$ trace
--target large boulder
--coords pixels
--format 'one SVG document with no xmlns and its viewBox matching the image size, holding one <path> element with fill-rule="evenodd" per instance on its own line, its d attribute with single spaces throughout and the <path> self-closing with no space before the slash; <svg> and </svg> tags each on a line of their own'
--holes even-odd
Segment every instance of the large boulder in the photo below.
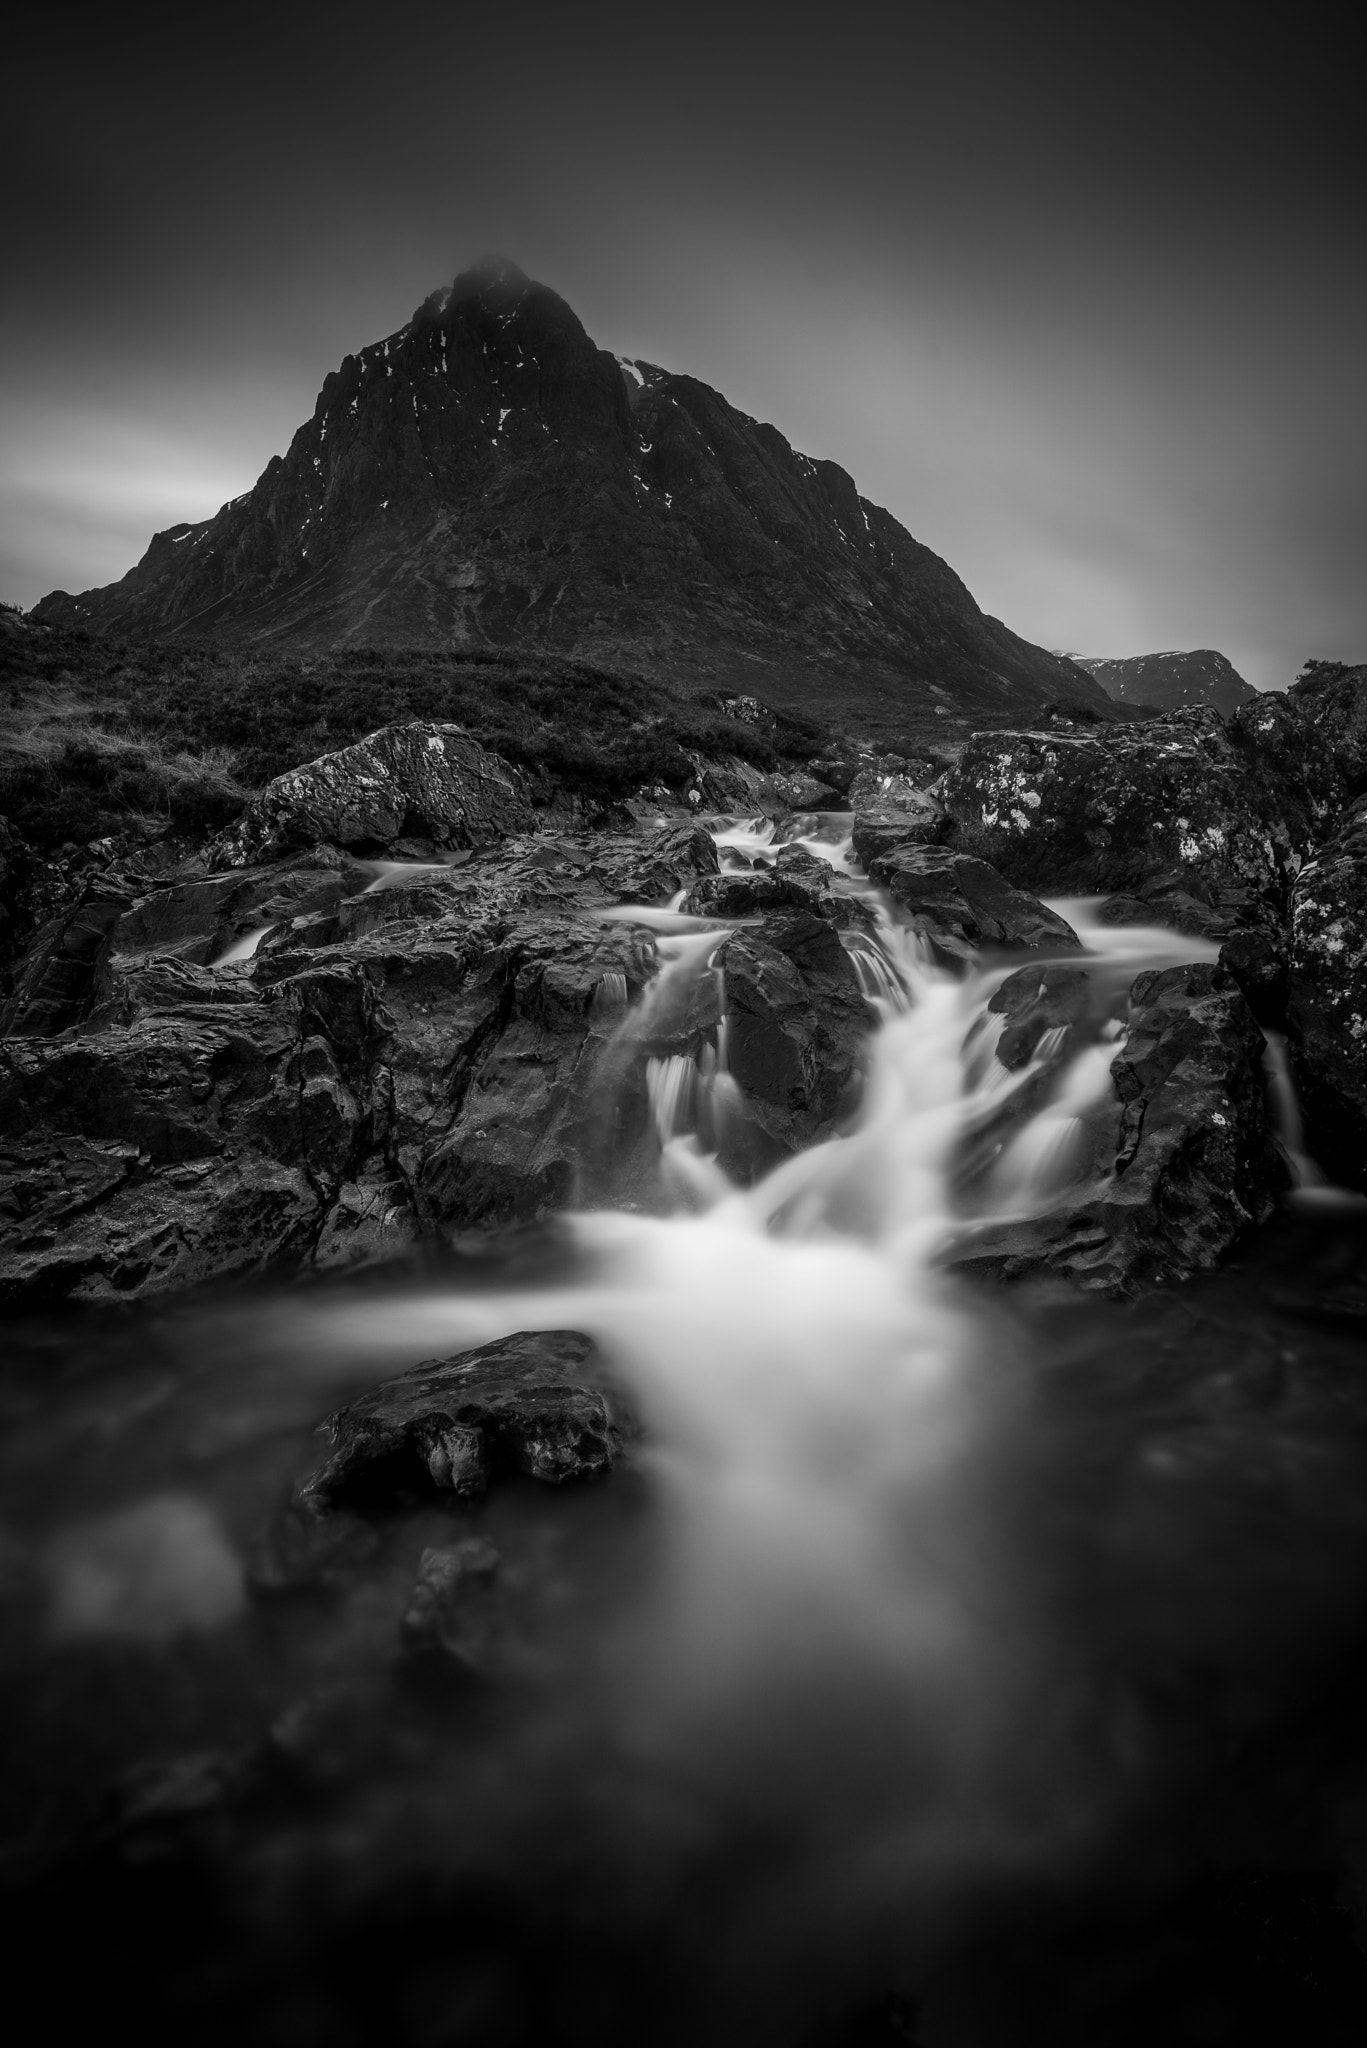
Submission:
<svg viewBox="0 0 1367 2048">
<path fill-rule="evenodd" d="M 1352 665 L 1327 661 L 1310 661 L 1289 692 L 1290 702 L 1330 746 L 1350 795 L 1355 796 L 1367 789 L 1367 664 Z"/>
<path fill-rule="evenodd" d="M 422 1227 L 470 1229 L 526 1220 L 596 1193 L 614 1139 L 645 1131 L 644 1079 L 633 1070 L 622 1083 L 625 1101 L 615 1100 L 601 1070 L 624 1010 L 655 972 L 654 947 L 649 935 L 589 918 L 528 917 L 481 934 L 460 934 L 452 923 L 374 936 L 355 950 L 382 980 L 391 1033 L 385 1056 L 393 1087 L 392 1155 L 410 1186 Z"/>
<path fill-rule="evenodd" d="M 632 1428 L 626 1409 L 604 1383 L 592 1340 L 575 1331 L 520 1332 L 447 1359 L 428 1361 L 358 1397 L 319 1426 L 331 1445 L 329 1457 L 298 1488 L 314 1497 L 353 1504 L 394 1498 L 405 1487 L 424 1484 L 464 1499 L 480 1494 L 502 1469 L 550 1484 L 602 1476 L 619 1461 Z"/>
<path fill-rule="evenodd" d="M 283 773 L 252 799 L 240 819 L 210 847 L 209 863 L 229 867 L 272 859 L 292 850 L 324 843 L 377 850 L 401 838 L 423 838 L 438 845 L 469 849 L 532 829 L 535 820 L 522 774 L 478 743 L 463 727 L 452 723 L 414 722 L 382 728 L 352 745 Z"/>
<path fill-rule="evenodd" d="M 1057 952 L 1079 950 L 1080 942 L 1068 923 L 1036 898 L 1015 887 L 985 861 L 952 847 L 916 845 L 900 846 L 870 862 L 870 880 L 888 892 L 940 956 L 950 961 L 969 961 L 982 948 Z"/>
<path fill-rule="evenodd" d="M 950 822 L 948 816 L 936 800 L 924 792 L 909 789 L 894 802 L 885 801 L 860 806 L 855 812 L 851 835 L 852 849 L 857 858 L 866 864 L 900 846 L 910 844 L 935 844 L 945 838 Z"/>
<path fill-rule="evenodd" d="M 1367 796 L 1352 804 L 1336 835 L 1299 874 L 1292 898 L 1288 1007 L 1289 1036 L 1311 1152 L 1333 1180 L 1357 1188 L 1367 1187 Z"/>
<path fill-rule="evenodd" d="M 318 1425 L 330 1448 L 323 1461 L 297 1481 L 267 1533 L 253 1572 L 258 1590 L 278 1592 L 338 1576 L 366 1556 L 375 1539 L 366 1523 L 377 1514 L 427 1494 L 455 1505 L 476 1499 L 500 1476 L 516 1473 L 550 1486 L 604 1477 L 620 1461 L 637 1427 L 628 1408 L 604 1379 L 592 1340 L 575 1331 L 520 1332 L 444 1360 L 431 1360 L 364 1393 Z"/>
<path fill-rule="evenodd" d="M 1140 724 L 1120 724 L 1078 732 L 1003 732 L 975 735 L 944 780 L 943 800 L 954 821 L 952 843 L 989 861 L 1018 886 L 1089 895 L 1132 892 L 1163 877 L 1165 887 L 1213 905 L 1226 900 L 1280 906 L 1300 860 L 1309 849 L 1307 828 L 1289 810 L 1269 776 L 1231 736 L 1217 711 L 1195 706 Z"/>
<path fill-rule="evenodd" d="M 655 835 L 521 836 L 487 861 L 477 854 L 460 864 L 363 862 L 328 844 L 278 862 L 205 874 L 201 861 L 155 877 L 110 868 L 45 933 L 25 964 L 0 1060 L 0 1291 L 8 1299 L 139 1295 L 282 1261 L 335 1266 L 392 1254 L 426 1232 L 500 1225 L 606 1191 L 621 1140 L 646 1184 L 659 1172 L 643 1047 L 605 1073 L 605 1054 L 658 963 L 648 910 L 637 923 L 629 906 L 658 905 L 717 874 L 712 839 L 690 819 Z"/>
<path fill-rule="evenodd" d="M 748 1176 L 831 1135 L 857 1106 L 873 1015 L 863 995 L 853 961 L 833 923 L 807 908 L 771 911 L 757 927 L 733 932 L 715 955 L 725 990 L 725 1065 L 740 1095 L 732 1116 L 718 1134 L 720 1157 L 733 1172 Z"/>
<path fill-rule="evenodd" d="M 960 1269 L 1001 1280 L 1056 1275 L 1086 1289 L 1118 1295 L 1191 1277 L 1214 1266 L 1251 1228 L 1269 1216 L 1287 1176 L 1265 1109 L 1262 1033 L 1234 980 L 1218 965 L 1203 963 L 1141 973 L 1117 1006 L 1096 972 L 1066 967 L 1020 970 L 999 989 L 991 1008 L 1005 1019 L 995 1057 L 1019 1071 L 1048 1043 L 1047 1069 L 1010 1100 L 995 1125 L 977 1139 L 978 1155 L 966 1175 L 970 1207 L 988 1216 L 1014 1205 L 994 1187 L 994 1167 L 1024 1126 L 1054 1096 L 1064 1063 L 1088 1045 L 1106 1045 L 1106 1023 L 1124 1028 L 1103 1089 L 1078 1115 L 1075 1128 L 1049 1135 L 1068 1144 L 1062 1183 L 1037 1187 L 1026 1218 L 965 1229 L 950 1254 Z"/>
<path fill-rule="evenodd" d="M 371 984 L 353 971 L 302 972 L 268 993 L 171 958 L 147 965 L 119 990 L 119 1017 L 81 1034 L 13 1039 L 0 1046 L 0 1299 L 125 1299 L 313 1254 L 332 1207 L 365 1170 L 388 1106 L 376 1088 L 379 1023 Z M 404 1190 L 392 1190 L 386 1211 L 404 1208 Z"/>
<path fill-rule="evenodd" d="M 1342 808 L 1351 785 L 1334 730 L 1314 717 L 1314 699 L 1268 691 L 1245 701 L 1227 722 L 1229 740 L 1246 761 L 1270 809 L 1285 825 L 1292 854 L 1303 856 L 1323 838 Z"/>
</svg>

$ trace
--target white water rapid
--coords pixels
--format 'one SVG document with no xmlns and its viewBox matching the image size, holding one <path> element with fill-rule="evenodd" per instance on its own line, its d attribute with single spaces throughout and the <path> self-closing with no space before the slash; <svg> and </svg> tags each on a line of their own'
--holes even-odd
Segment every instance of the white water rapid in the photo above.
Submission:
<svg viewBox="0 0 1367 2048">
<path fill-rule="evenodd" d="M 594 1080 L 577 1129 L 585 1177 L 571 1214 L 383 1271 L 199 1292 L 151 1311 L 40 1327 L 1 1387 L 0 1650 L 34 1681 L 10 1754 L 37 1807 L 102 1814 L 127 1765 L 153 1829 L 191 1824 L 230 1900 L 208 1976 L 159 1920 L 171 1889 L 156 1859 L 151 1915 L 130 1859 L 83 1922 L 59 1891 L 62 1938 L 126 1903 L 101 1952 L 169 1976 L 179 2019 L 219 1996 L 223 1958 L 264 1942 L 284 1987 L 273 2031 L 232 2009 L 230 2038 L 351 2040 L 349 1959 L 377 1960 L 379 2040 L 613 2048 L 836 2048 L 898 2038 L 937 2048 L 1092 2048 L 1133 2008 L 1145 2040 L 1179 2039 L 1100 1958 L 1067 2031 L 1021 2023 L 1056 1908 L 1062 1982 L 1096 1918 L 1122 1933 L 1158 1897 L 1191 1957 L 1189 1874 L 1258 1855 L 1247 1762 L 1359 1639 L 1367 1598 L 1362 1302 L 1350 1217 L 1283 1217 L 1229 1270 L 1123 1304 L 1066 1290 L 970 1290 L 951 1263 L 990 1233 L 1084 1200 L 1112 1169 L 1104 1101 L 1136 973 L 1210 957 L 1212 948 L 1162 928 L 1107 927 L 1093 901 L 1057 902 L 1085 951 L 944 964 L 860 874 L 836 819 L 729 824 L 715 836 L 731 874 L 777 864 L 795 888 L 760 883 L 756 901 L 798 899 L 814 854 L 830 866 L 835 913 L 804 958 L 830 964 L 843 943 L 868 1008 L 859 1101 L 832 1135 L 764 1170 L 754 1080 L 822 1026 L 770 941 L 782 933 L 728 881 L 735 918 L 688 915 L 683 899 L 601 913 L 632 937 L 591 998 Z M 608 1484 L 546 1485 L 511 1467 L 510 1439 L 488 1426 L 494 1484 L 474 1499 L 389 1482 L 323 1522 L 321 1576 L 282 1587 L 267 1569 L 325 1457 L 318 1420 L 415 1366 L 533 1329 L 587 1332 L 642 1436 Z M 1261 1808 L 1273 1854 L 1302 1854 L 1304 1776 L 1275 1770 Z M 1271 1100 L 1302 1191 L 1312 1194 L 1286 1053 L 1270 1043 Z M 415 1629 L 474 1553 L 484 1561 L 442 1656 Z M 1358 1764 L 1322 1795 L 1334 1827 L 1362 1785 Z M 314 2022 L 312 1960 L 324 1953 L 335 1998 Z M 1238 1819 L 1210 1829 L 1212 1785 Z M 491 1400 L 525 1393 L 506 1363 Z M 980 1943 L 1008 1984 L 997 2005 Z"/>
<path fill-rule="evenodd" d="M 952 1171 L 968 1139 L 1007 1121 L 976 1215 L 1017 1216 L 1048 1207 L 1070 1184 L 1079 1119 L 1105 1088 L 1122 1027 L 1104 1019 L 1087 1045 L 1055 1027 L 1014 1073 L 994 1055 L 1003 1020 L 987 1007 L 1010 965 L 953 974 L 851 871 L 847 841 L 806 837 L 871 913 L 844 937 L 879 1026 L 871 1035 L 863 1103 L 850 1128 L 743 1187 L 727 1178 L 709 1142 L 737 1095 L 726 1065 L 725 989 L 717 957 L 732 926 L 655 908 L 611 913 L 655 932 L 661 971 L 633 1010 L 620 975 L 599 996 L 619 1018 L 606 1056 L 617 1072 L 642 1059 L 668 1205 L 663 1215 L 604 1208 L 565 1219 L 581 1278 L 512 1293 L 428 1294 L 399 1306 L 304 1309 L 314 1353 L 406 1363 L 531 1327 L 587 1331 L 641 1414 L 666 1531 L 662 1574 L 632 1632 L 614 1696 L 632 1740 L 708 1780 L 714 1797 L 797 1799 L 844 1869 L 844 1903 L 923 1880 L 942 1888 L 986 1868 L 1058 1861 L 1094 1824 L 1058 1701 L 1057 1655 L 1011 1531 L 1008 1437 L 1024 1399 L 1009 1326 L 970 1301 L 941 1268 L 946 1241 L 968 1224 Z M 1123 932 L 1113 952 L 1118 990 L 1140 965 L 1191 958 L 1191 943 L 1170 932 Z M 650 1049 L 710 983 L 718 1022 L 700 1058 Z M 762 860 L 775 835 L 757 824 L 719 832 L 718 843 Z M 1032 1726 L 1028 1791 L 1014 1755 L 1022 1726 Z M 1034 1106 L 1010 1120 L 1024 1090 Z"/>
</svg>

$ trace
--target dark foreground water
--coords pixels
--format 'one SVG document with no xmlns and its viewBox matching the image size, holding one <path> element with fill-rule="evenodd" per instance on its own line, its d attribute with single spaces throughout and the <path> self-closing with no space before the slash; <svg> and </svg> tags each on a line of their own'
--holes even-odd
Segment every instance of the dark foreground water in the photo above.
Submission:
<svg viewBox="0 0 1367 2048">
<path fill-rule="evenodd" d="M 841 1465 L 868 1453 L 823 1421 L 798 1443 L 781 1501 L 765 1496 L 763 1447 L 786 1417 L 742 1396 L 717 1427 L 746 1441 L 744 1493 L 697 1492 L 686 1416 L 673 1446 L 596 1485 L 556 1488 L 507 1479 L 474 1508 L 417 1502 L 384 1518 L 377 1555 L 327 1592 L 253 1592 L 252 1557 L 289 1480 L 317 1458 L 312 1426 L 350 1393 L 484 1332 L 490 1300 L 551 1312 L 593 1281 L 582 1246 L 537 1238 L 484 1261 L 282 1293 L 227 1290 L 156 1313 L 55 1316 L 11 1327 L 1 1398 L 4 1926 L 49 2038 L 133 2028 L 144 2041 L 318 2044 L 919 2043 L 922 2048 L 1331 2048 L 1367 2040 L 1367 1239 L 1352 1216 L 1284 1217 L 1224 1275 L 1135 1305 L 938 1296 L 962 1335 L 954 1368 L 973 1397 L 922 1409 L 920 1465 L 881 1475 L 888 1509 L 874 1534 L 841 1523 Z M 397 1630 L 424 1551 L 454 1528 L 490 1536 L 503 1559 L 482 1678 L 403 1656 Z M 863 1582 L 904 1589 L 860 1610 Z"/>
</svg>

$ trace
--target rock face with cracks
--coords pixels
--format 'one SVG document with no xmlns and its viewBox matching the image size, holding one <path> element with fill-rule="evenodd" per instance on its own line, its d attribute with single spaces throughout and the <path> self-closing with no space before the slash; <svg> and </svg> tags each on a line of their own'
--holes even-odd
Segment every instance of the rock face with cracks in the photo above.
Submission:
<svg viewBox="0 0 1367 2048">
<path fill-rule="evenodd" d="M 1069 925 L 1035 897 L 1013 886 L 985 861 L 951 847 L 910 844 L 876 857 L 869 866 L 870 878 L 887 892 L 938 954 L 950 960 L 967 960 L 984 948 L 1062 952 L 1077 950 L 1080 943 Z"/>
<path fill-rule="evenodd" d="M 148 875 L 134 863 L 102 875 L 43 934 L 22 966 L 0 1058 L 0 1299 L 126 1299 L 269 1267 L 345 1265 L 390 1256 L 429 1236 L 514 1223 L 601 1193 L 636 1153 L 655 1156 L 643 1064 L 648 1052 L 715 1052 L 721 1013 L 697 1013 L 628 1060 L 613 1052 L 631 1005 L 658 972 L 651 926 L 610 914 L 722 882 L 710 835 L 685 819 L 657 830 L 519 835 L 451 866 L 435 859 L 396 871 L 325 844 L 253 867 Z M 717 948 L 730 948 L 740 1099 L 721 1139 L 725 1162 L 743 1175 L 829 1133 L 856 1102 L 870 1015 L 832 920 L 837 908 L 825 869 L 764 904 L 746 904 L 743 934 L 717 920 Z M 220 964 L 243 935 L 261 940 L 249 957 Z"/>
<path fill-rule="evenodd" d="M 1292 817 L 1251 747 L 1242 748 L 1214 709 L 1193 707 L 1141 724 L 1067 732 L 977 734 L 944 779 L 943 800 L 953 820 L 952 844 L 989 861 L 1017 885 L 1064 893 L 1112 895 L 1158 885 L 1210 904 L 1244 906 L 1253 920 L 1264 905 L 1278 910 L 1310 839 L 1310 822 Z"/>
<path fill-rule="evenodd" d="M 255 1269 L 369 1263 L 452 1233 L 495 1229 L 587 1200 L 658 1201 L 662 1113 L 649 1076 L 666 1068 L 698 1111 L 702 1140 L 740 1180 L 840 1131 L 858 1110 L 874 1018 L 856 970 L 872 913 L 800 845 L 766 865 L 722 873 L 710 834 L 689 816 L 661 826 L 652 805 L 592 831 L 565 811 L 531 812 L 519 779 L 453 729 L 417 724 L 376 734 L 263 793 L 215 853 L 234 864 L 135 856 L 94 866 L 17 962 L 0 1045 L 0 1293 L 6 1301 L 127 1299 Z M 1280 1174 L 1262 1106 L 1259 1033 L 1231 973 L 1265 1023 L 1288 1030 L 1309 1113 L 1312 1146 L 1340 1179 L 1360 1171 L 1367 1066 L 1353 1019 L 1362 1010 L 1359 811 L 1315 854 L 1352 781 L 1355 675 L 1336 673 L 1321 687 L 1244 707 L 1228 727 L 1191 711 L 1137 728 L 978 736 L 928 798 L 899 766 L 875 779 L 895 807 L 864 812 L 872 878 L 944 962 L 1015 948 L 1047 963 L 1006 981 L 1002 1057 L 1034 1034 L 1099 1029 L 1075 935 L 1028 887 L 1110 888 L 1102 920 L 1161 922 L 1221 947 L 1221 962 L 1142 978 L 1110 1021 L 1127 1032 L 1106 1087 L 1069 1140 L 1082 1180 L 1058 1190 L 1046 1218 L 961 1247 L 979 1272 L 1064 1274 L 1082 1285 L 1124 1290 L 1206 1267 L 1268 1208 Z M 658 910 L 681 899 L 702 947 L 675 1000 L 662 990 Z M 991 1159 L 968 1148 L 969 1213 L 990 1214 Z M 1053 1069 L 1046 1060 L 1017 1105 L 1047 1103 Z M 1013 789 L 1024 824 L 1000 810 L 1007 772 L 1037 778 Z M 1279 907 L 1295 883 L 1290 938 Z"/>
<path fill-rule="evenodd" d="M 1332 1179 L 1358 1189 L 1367 1188 L 1367 798 L 1360 798 L 1348 810 L 1337 833 L 1298 876 L 1291 907 L 1288 1013 L 1289 1034 L 1311 1150 Z"/>
<path fill-rule="evenodd" d="M 500 1475 L 516 1473 L 550 1486 L 604 1477 L 623 1457 L 637 1428 L 627 1407 L 604 1379 L 591 1339 L 574 1331 L 520 1332 L 448 1359 L 430 1361 L 376 1387 L 326 1418 L 318 1429 L 331 1445 L 327 1459 L 295 1485 L 271 1528 L 256 1567 L 256 1582 L 263 1591 L 285 1591 L 334 1576 L 365 1555 L 373 1540 L 370 1518 L 416 1496 L 432 1494 L 455 1505 L 477 1500 Z M 427 1565 L 404 1624 L 411 1650 L 439 1648 L 446 1624 L 453 1624 L 458 1641 L 445 1645 L 459 1655 L 460 1615 L 470 1578 L 491 1575 L 497 1563 L 486 1544 L 478 1557 L 465 1545 Z"/>
<path fill-rule="evenodd" d="M 470 849 L 533 827 L 531 804 L 521 775 L 455 724 L 418 722 L 382 728 L 355 744 L 277 776 L 248 806 L 241 819 L 210 848 L 210 860 L 234 867 L 321 843 L 370 848 L 410 835 L 430 839 L 438 845 Z"/>
</svg>

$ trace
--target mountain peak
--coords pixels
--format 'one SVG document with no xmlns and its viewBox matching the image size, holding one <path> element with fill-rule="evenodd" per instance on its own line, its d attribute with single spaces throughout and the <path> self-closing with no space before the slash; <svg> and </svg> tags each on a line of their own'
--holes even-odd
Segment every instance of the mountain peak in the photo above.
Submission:
<svg viewBox="0 0 1367 2048">
<path fill-rule="evenodd" d="M 812 462 L 706 385 L 600 350 L 564 299 L 497 254 L 484 257 L 426 300 L 408 326 L 346 358 L 324 381 L 313 413 L 253 487 L 208 521 L 158 536 L 137 568 L 107 590 L 45 599 L 38 615 L 125 634 L 311 645 L 497 647 L 511 642 L 649 670 L 663 682 L 768 692 L 793 705 L 862 698 L 898 723 L 965 710 L 1007 722 L 1053 701 L 1083 702 L 1106 715 L 1106 693 L 1082 670 L 1032 647 L 983 614 L 950 568 L 859 492 L 837 464 Z"/>
<path fill-rule="evenodd" d="M 500 255 L 487 255 L 477 261 L 457 277 L 452 287 L 452 298 L 458 300 L 498 292 L 520 295 L 530 288 L 530 280 L 517 264 Z"/>
<path fill-rule="evenodd" d="M 439 319 L 451 305 L 483 298 L 514 302 L 521 299 L 531 288 L 531 281 L 518 265 L 505 257 L 488 254 L 457 275 L 451 284 L 442 285 L 430 293 L 419 311 Z"/>
<path fill-rule="evenodd" d="M 1257 694 L 1220 651 L 1206 648 L 1190 650 L 1170 650 L 1120 658 L 1070 657 L 1088 672 L 1115 701 L 1152 706 L 1164 710 L 1203 704 L 1214 706 L 1226 718 Z"/>
</svg>

